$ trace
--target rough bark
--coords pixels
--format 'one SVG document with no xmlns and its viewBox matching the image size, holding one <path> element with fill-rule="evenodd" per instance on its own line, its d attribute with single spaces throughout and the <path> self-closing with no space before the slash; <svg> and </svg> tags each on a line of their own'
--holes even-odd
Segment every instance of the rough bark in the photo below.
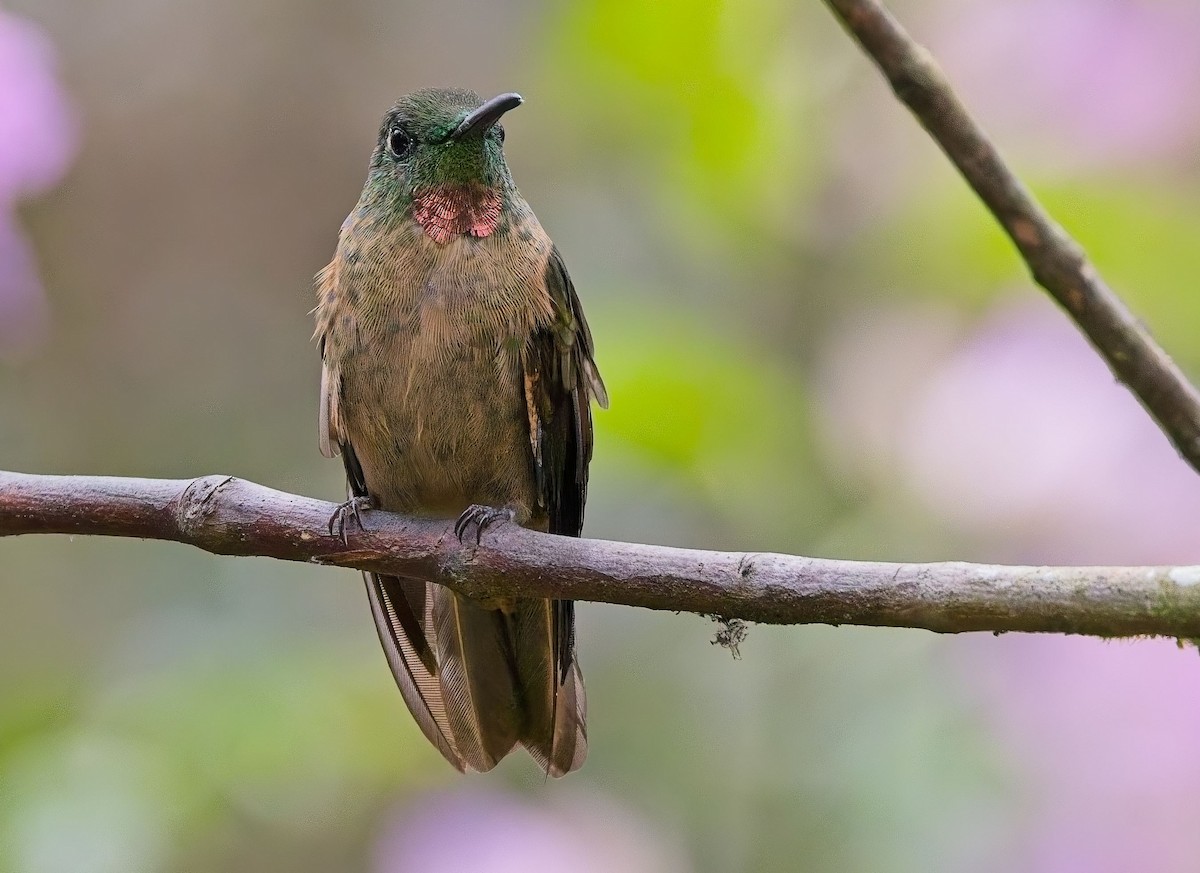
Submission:
<svg viewBox="0 0 1200 873">
<path fill-rule="evenodd" d="M 251 555 L 425 577 L 480 599 L 508 596 L 555 597 L 715 615 L 774 624 L 822 623 L 921 628 L 939 632 L 990 631 L 1062 632 L 1106 636 L 1158 635 L 1185 638 L 1200 637 L 1200 567 L 1030 567 L 948 563 L 915 564 L 834 560 L 767 553 L 720 552 L 553 536 L 502 523 L 484 532 L 481 546 L 459 544 L 447 522 L 415 519 L 375 510 L 364 514 L 365 531 L 351 524 L 345 544 L 326 527 L 336 504 L 277 491 L 232 477 L 210 476 L 189 481 L 73 476 L 42 476 L 0 472 L 0 536 L 38 533 L 134 537 L 178 541 L 221 555 Z"/>
</svg>

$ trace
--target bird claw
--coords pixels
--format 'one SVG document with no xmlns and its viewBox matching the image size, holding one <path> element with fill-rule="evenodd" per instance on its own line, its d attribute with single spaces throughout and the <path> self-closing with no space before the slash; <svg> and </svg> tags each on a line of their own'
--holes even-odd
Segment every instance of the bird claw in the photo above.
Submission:
<svg viewBox="0 0 1200 873">
<path fill-rule="evenodd" d="M 360 530 L 364 530 L 361 513 L 376 508 L 375 500 L 368 496 L 355 496 L 338 505 L 330 517 L 327 526 L 330 535 L 336 536 L 342 540 L 343 544 L 348 545 L 347 527 L 349 519 L 353 518 Z"/>
<path fill-rule="evenodd" d="M 499 508 L 476 504 L 470 506 L 461 514 L 454 527 L 454 532 L 461 545 L 465 534 L 472 523 L 476 526 L 475 544 L 479 545 L 482 534 L 487 528 L 500 521 L 514 521 L 516 517 L 515 511 L 511 507 Z"/>
</svg>

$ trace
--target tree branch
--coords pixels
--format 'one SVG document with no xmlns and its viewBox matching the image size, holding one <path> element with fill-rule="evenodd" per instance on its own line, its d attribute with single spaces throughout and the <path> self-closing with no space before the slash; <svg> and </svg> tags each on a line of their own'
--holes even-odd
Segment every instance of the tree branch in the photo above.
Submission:
<svg viewBox="0 0 1200 873">
<path fill-rule="evenodd" d="M 913 564 L 830 560 L 766 553 L 726 553 L 553 536 L 505 524 L 486 531 L 481 547 L 459 545 L 446 522 L 414 519 L 380 511 L 365 514 L 366 532 L 351 526 L 348 545 L 328 533 L 327 522 L 336 505 L 217 475 L 188 481 L 0 473 L 0 536 L 41 533 L 135 537 L 183 542 L 218 555 L 253 555 L 423 577 L 481 599 L 516 596 L 569 598 L 782 624 L 822 623 L 921 628 L 939 632 L 992 631 L 1062 632 L 1105 636 L 1157 635 L 1184 638 L 1200 637 L 1200 567 L 1052 568 L 943 563 Z"/>
<path fill-rule="evenodd" d="M 1057 224 L 1009 169 L 985 133 L 956 96 L 931 54 L 916 42 L 878 0 L 824 0 L 886 77 L 898 98 L 909 107 L 1012 239 L 1035 279 L 1068 312 L 1121 382 L 1128 386 L 1185 459 L 1195 469 L 1200 472 L 1200 393 L 1099 275 L 1080 245 Z"/>
</svg>

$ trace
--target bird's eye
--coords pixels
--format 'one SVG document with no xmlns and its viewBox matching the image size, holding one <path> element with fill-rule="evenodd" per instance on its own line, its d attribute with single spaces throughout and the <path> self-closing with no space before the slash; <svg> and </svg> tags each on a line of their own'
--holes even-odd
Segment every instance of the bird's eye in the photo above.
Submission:
<svg viewBox="0 0 1200 873">
<path fill-rule="evenodd" d="M 413 145 L 413 140 L 406 132 L 399 128 L 393 128 L 390 132 L 388 138 L 388 148 L 392 155 L 397 158 L 404 158 L 411 152 Z"/>
<path fill-rule="evenodd" d="M 501 143 L 504 143 L 506 134 L 505 135 L 505 130 L 502 125 L 497 124 L 494 128 Z"/>
</svg>

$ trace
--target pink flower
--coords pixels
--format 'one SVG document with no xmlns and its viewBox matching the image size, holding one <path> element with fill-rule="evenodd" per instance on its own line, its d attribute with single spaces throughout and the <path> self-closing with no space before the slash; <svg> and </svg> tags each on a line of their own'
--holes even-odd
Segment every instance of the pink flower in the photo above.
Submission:
<svg viewBox="0 0 1200 873">
<path fill-rule="evenodd" d="M 16 213 L 17 201 L 45 192 L 61 179 L 76 152 L 78 136 L 77 123 L 56 78 L 54 52 L 43 32 L 31 23 L 0 10 L 0 355 L 32 350 L 44 335 L 48 324 L 48 313 L 30 245 L 18 225 Z"/>
<path fill-rule="evenodd" d="M 978 690 L 1006 759 L 1024 774 L 1024 832 L 1010 868 L 1036 873 L 1109 873 L 1193 870 L 1200 853 L 1200 828 L 1195 827 L 1196 785 L 1200 783 L 1200 663 L 1195 650 L 1180 651 L 1172 640 L 1106 642 L 1067 636 L 1015 636 L 958 640 L 954 648 L 962 682 Z"/>
<path fill-rule="evenodd" d="M 1200 480 L 1075 329 L 1048 301 L 1034 300 L 996 309 L 956 344 L 954 323 L 937 311 L 879 313 L 874 325 L 863 319 L 838 343 L 829 369 L 826 414 L 845 461 L 871 464 L 884 485 L 900 482 L 936 516 L 935 524 L 958 532 L 991 557 L 1023 563 L 1179 563 L 1200 561 Z M 1018 832 L 1001 867 L 1040 873 L 1106 873 L 1193 870 L 1200 855 L 1200 829 L 1195 826 L 1195 789 L 1200 776 L 1200 657 L 1168 640 L 1106 642 L 1078 637 L 1013 635 L 998 638 L 980 635 L 944 640 L 940 657 L 988 713 L 987 724 L 1007 767 L 1020 781 Z"/>
<path fill-rule="evenodd" d="M 499 873 L 537 873 L 621 871 L 627 873 L 686 873 L 691 867 L 679 846 L 648 826 L 644 817 L 593 794 L 574 792 L 564 798 L 560 790 L 554 805 L 530 802 L 498 790 L 473 787 L 465 781 L 443 794 L 424 795 L 396 818 L 377 845 L 373 869 L 383 873 L 406 871 L 433 873 L 484 870 Z"/>
<path fill-rule="evenodd" d="M 939 310 L 881 312 L 862 318 L 833 347 L 824 400 L 830 446 L 850 464 L 891 485 L 897 479 L 939 518 L 938 524 L 983 547 L 977 558 L 1022 562 L 1159 564 L 1199 562 L 1200 478 L 1178 456 L 1171 444 L 1070 322 L 1047 301 L 1034 299 L 997 309 L 961 340 L 951 316 Z"/>
<path fill-rule="evenodd" d="M 1006 2 L 948 3 L 943 24 L 928 41 L 968 105 L 1007 143 L 1019 142 L 1014 127 L 1032 135 L 1020 160 L 1050 161 L 1070 170 L 1083 163 L 1143 162 L 1155 156 L 1187 155 L 1200 134 L 1200 102 L 1196 98 L 1196 85 L 1200 80 L 1200 7 L 1192 0 L 1010 0 Z"/>
<path fill-rule="evenodd" d="M 974 334 L 911 399 L 907 421 L 901 425 L 900 461 L 916 491 L 952 525 L 1000 547 L 1011 560 L 1057 563 L 1182 563 L 1200 561 L 1195 519 L 1200 518 L 1200 479 L 1184 462 L 1130 393 L 1120 385 L 1072 324 L 1044 301 L 1001 310 L 985 321 Z"/>
</svg>

